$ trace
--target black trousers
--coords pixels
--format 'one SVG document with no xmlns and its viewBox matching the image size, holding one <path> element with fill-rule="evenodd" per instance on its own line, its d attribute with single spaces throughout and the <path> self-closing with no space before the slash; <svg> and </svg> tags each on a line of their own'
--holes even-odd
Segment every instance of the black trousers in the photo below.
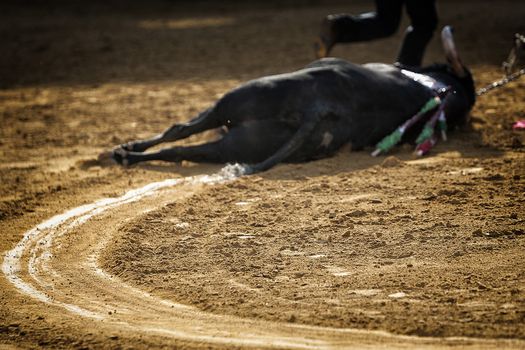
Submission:
<svg viewBox="0 0 525 350">
<path fill-rule="evenodd" d="M 405 4 L 407 13 L 412 23 L 407 29 L 397 59 L 400 64 L 411 66 L 420 66 L 426 46 L 432 37 L 437 26 L 438 18 L 434 0 L 376 0 L 376 11 L 355 16 L 344 14 L 331 15 L 327 18 L 331 23 L 332 32 L 335 37 L 335 43 L 346 43 L 364 41 L 386 37 L 392 35 L 397 31 L 400 24 L 403 6 Z"/>
</svg>

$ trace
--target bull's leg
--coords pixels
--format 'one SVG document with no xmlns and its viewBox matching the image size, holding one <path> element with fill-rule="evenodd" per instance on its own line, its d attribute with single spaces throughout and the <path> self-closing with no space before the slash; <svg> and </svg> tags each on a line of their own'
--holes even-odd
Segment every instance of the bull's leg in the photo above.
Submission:
<svg viewBox="0 0 525 350">
<path fill-rule="evenodd" d="M 178 162 L 184 160 L 195 162 L 222 163 L 232 162 L 255 163 L 263 161 L 279 150 L 294 134 L 294 130 L 289 128 L 287 125 L 278 121 L 258 121 L 244 124 L 231 129 L 223 138 L 217 141 L 200 145 L 181 147 L 175 147 L 154 152 L 145 153 L 137 152 L 130 152 L 123 149 L 118 149 L 114 150 L 112 156 L 114 160 L 123 165 L 131 165 L 142 161 L 159 160 L 174 162 Z"/>
<path fill-rule="evenodd" d="M 295 133 L 290 139 L 268 158 L 254 165 L 250 165 L 246 172 L 249 174 L 267 170 L 289 157 L 301 147 L 306 139 L 314 130 L 318 122 L 318 118 L 307 118 L 305 122 Z"/>
<path fill-rule="evenodd" d="M 149 139 L 129 142 L 120 146 L 124 150 L 130 152 L 142 152 L 153 146 L 166 142 L 173 142 L 210 129 L 216 128 L 222 125 L 221 120 L 213 113 L 214 109 L 210 108 L 200 114 L 195 118 L 184 124 L 175 124 L 173 125 L 163 132 Z"/>
<path fill-rule="evenodd" d="M 171 162 L 179 162 L 183 160 L 189 160 L 195 162 L 222 163 L 226 162 L 220 150 L 220 141 L 196 146 L 180 147 L 167 148 L 156 152 L 142 153 L 144 152 L 130 152 L 123 149 L 117 149 L 113 151 L 112 158 L 118 163 L 122 165 L 127 166 L 146 161 L 159 160 Z"/>
</svg>

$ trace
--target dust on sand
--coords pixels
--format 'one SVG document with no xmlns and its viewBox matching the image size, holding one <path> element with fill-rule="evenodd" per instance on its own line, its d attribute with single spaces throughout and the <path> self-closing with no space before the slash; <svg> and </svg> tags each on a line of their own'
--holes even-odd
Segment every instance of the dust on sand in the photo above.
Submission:
<svg viewBox="0 0 525 350">
<path fill-rule="evenodd" d="M 189 304 L 213 313 L 301 324 L 384 330 L 400 334 L 524 339 L 525 318 L 524 219 L 525 181 L 524 133 L 511 130 L 512 121 L 525 118 L 525 83 L 519 81 L 479 99 L 467 129 L 454 134 L 450 143 L 439 144 L 431 157 L 415 161 L 408 146 L 399 148 L 391 158 L 372 159 L 366 153 L 342 151 L 334 158 L 298 165 L 280 165 L 268 172 L 226 184 L 206 188 L 191 197 L 122 223 L 100 260 L 106 270 L 127 283 L 161 297 Z M 187 164 L 178 165 L 146 164 L 127 169 L 102 166 L 95 161 L 97 153 L 113 145 L 154 134 L 174 122 L 188 119 L 241 81 L 266 74 L 292 70 L 306 64 L 312 56 L 310 45 L 320 18 L 328 13 L 343 11 L 357 12 L 369 9 L 369 2 L 315 6 L 224 5 L 165 3 L 118 5 L 63 3 L 51 7 L 42 4 L 24 8 L 8 2 L 2 5 L 0 31 L 4 38 L 0 66 L 0 155 L 0 204 L 1 252 L 11 249 L 32 226 L 64 210 L 158 180 L 218 171 L 219 166 Z M 107 323 L 84 319 L 21 294 L 4 279 L 0 279 L 0 343 L 22 346 L 77 347 L 209 347 L 201 343 L 125 331 Z M 440 22 L 455 25 L 459 50 L 481 86 L 501 76 L 498 65 L 505 57 L 514 31 L 525 32 L 522 1 L 440 1 Z M 400 35 L 389 40 L 336 48 L 333 54 L 357 62 L 393 60 L 399 43 Z M 437 41 L 429 47 L 428 62 L 443 60 Z M 193 143 L 215 136 L 209 133 L 183 142 Z"/>
</svg>

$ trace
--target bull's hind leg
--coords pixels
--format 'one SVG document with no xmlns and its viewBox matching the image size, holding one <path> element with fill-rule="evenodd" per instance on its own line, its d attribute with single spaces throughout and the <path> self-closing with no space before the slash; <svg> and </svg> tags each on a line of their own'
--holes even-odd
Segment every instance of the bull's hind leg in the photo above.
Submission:
<svg viewBox="0 0 525 350">
<path fill-rule="evenodd" d="M 294 130 L 287 127 L 287 125 L 277 121 L 258 121 L 244 124 L 231 129 L 223 138 L 217 141 L 199 145 L 182 147 L 176 147 L 165 149 L 155 152 L 142 153 L 140 152 L 130 152 L 123 149 L 118 149 L 114 150 L 112 156 L 115 161 L 123 165 L 132 165 L 142 161 L 160 160 L 172 162 L 178 162 L 185 160 L 194 162 L 215 163 L 226 163 L 231 162 L 254 163 L 260 162 L 266 159 L 279 150 L 290 138 L 294 134 Z"/>
<path fill-rule="evenodd" d="M 213 113 L 214 109 L 210 108 L 200 114 L 195 118 L 184 124 L 174 124 L 163 132 L 149 139 L 132 141 L 122 145 L 119 147 L 122 149 L 129 152 L 143 152 L 149 148 L 165 142 L 171 142 L 186 138 L 194 134 L 198 133 L 221 126 L 222 124 L 221 120 Z"/>
<path fill-rule="evenodd" d="M 220 141 L 196 146 L 176 147 L 163 149 L 159 151 L 146 153 L 140 152 L 130 152 L 123 149 L 117 149 L 113 151 L 112 158 L 118 163 L 122 165 L 127 166 L 146 161 L 159 160 L 170 162 L 179 162 L 183 160 L 187 160 L 195 162 L 220 163 L 226 162 L 220 149 Z"/>
</svg>

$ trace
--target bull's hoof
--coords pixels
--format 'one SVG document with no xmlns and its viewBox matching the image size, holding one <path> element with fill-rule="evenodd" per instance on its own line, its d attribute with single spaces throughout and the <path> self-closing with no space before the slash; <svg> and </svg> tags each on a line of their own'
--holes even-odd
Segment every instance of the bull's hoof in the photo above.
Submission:
<svg viewBox="0 0 525 350">
<path fill-rule="evenodd" d="M 252 175 L 261 172 L 261 168 L 260 170 L 256 165 L 242 164 L 242 175 Z"/>
<path fill-rule="evenodd" d="M 96 161 L 98 163 L 97 165 L 103 166 L 107 166 L 114 165 L 115 163 L 115 161 L 113 157 L 113 151 L 106 151 L 99 154 Z"/>
<path fill-rule="evenodd" d="M 131 165 L 130 162 L 128 158 L 128 151 L 122 148 L 117 148 L 112 151 L 111 152 L 111 158 L 117 163 L 123 166 L 127 166 Z"/>
<path fill-rule="evenodd" d="M 120 145 L 119 147 L 124 150 L 130 152 L 144 152 L 148 147 L 143 143 L 145 142 L 137 141 L 130 141 L 130 142 Z"/>
<path fill-rule="evenodd" d="M 256 173 L 256 170 L 251 166 L 247 164 L 242 164 L 242 171 L 241 175 L 251 175 Z"/>
</svg>

